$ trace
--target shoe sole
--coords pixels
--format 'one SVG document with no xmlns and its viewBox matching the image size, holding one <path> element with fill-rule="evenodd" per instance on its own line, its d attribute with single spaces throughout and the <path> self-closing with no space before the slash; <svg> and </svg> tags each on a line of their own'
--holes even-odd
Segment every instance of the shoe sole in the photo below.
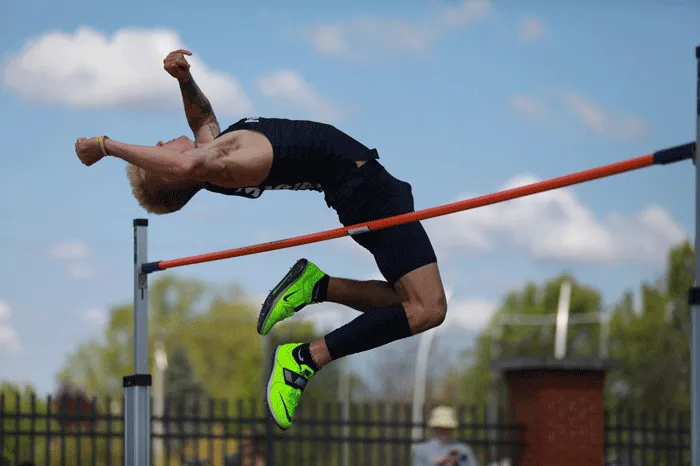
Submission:
<svg viewBox="0 0 700 466">
<path fill-rule="evenodd" d="M 273 289 L 277 291 L 268 295 L 262 307 L 260 312 L 257 326 L 257 330 L 260 335 L 264 335 L 263 330 L 270 316 L 271 311 L 279 301 L 279 300 L 284 294 L 304 273 L 308 264 L 308 259 L 299 259 L 290 270 L 287 274 Z"/>
<path fill-rule="evenodd" d="M 287 430 L 287 428 L 283 427 L 279 422 L 272 408 L 271 399 L 270 401 L 271 387 L 273 382 L 276 363 L 279 350 L 278 346 L 275 351 L 273 360 L 272 361 L 272 368 L 268 382 L 267 387 L 266 398 L 266 402 L 268 414 L 270 418 L 274 421 L 278 428 L 283 430 Z"/>
</svg>

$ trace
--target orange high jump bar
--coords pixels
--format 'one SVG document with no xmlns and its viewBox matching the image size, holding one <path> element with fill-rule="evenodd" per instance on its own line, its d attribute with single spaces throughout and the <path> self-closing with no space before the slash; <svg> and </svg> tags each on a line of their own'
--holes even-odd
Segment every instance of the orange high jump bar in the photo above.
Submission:
<svg viewBox="0 0 700 466">
<path fill-rule="evenodd" d="M 693 158 L 695 157 L 695 143 L 691 142 L 639 157 L 515 188 L 426 209 L 368 222 L 291 238 L 183 258 L 145 263 L 142 267 L 142 273 L 148 273 L 188 265 L 249 255 L 334 239 L 349 235 L 356 235 L 404 224 L 454 213 L 560 188 L 614 175 L 658 164 L 668 164 Z"/>
</svg>

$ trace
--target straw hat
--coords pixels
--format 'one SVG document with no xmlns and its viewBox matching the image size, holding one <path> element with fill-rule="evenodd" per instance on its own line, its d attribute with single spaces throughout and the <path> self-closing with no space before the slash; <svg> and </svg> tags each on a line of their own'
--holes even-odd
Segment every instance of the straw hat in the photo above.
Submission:
<svg viewBox="0 0 700 466">
<path fill-rule="evenodd" d="M 452 429 L 457 428 L 459 424 L 456 418 L 455 411 L 451 408 L 447 406 L 438 406 L 432 410 L 430 418 L 427 425 L 432 428 L 445 428 Z"/>
</svg>

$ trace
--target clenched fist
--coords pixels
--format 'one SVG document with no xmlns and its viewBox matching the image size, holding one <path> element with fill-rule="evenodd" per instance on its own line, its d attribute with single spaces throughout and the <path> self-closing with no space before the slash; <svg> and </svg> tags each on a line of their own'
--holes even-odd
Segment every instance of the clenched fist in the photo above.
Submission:
<svg viewBox="0 0 700 466">
<path fill-rule="evenodd" d="M 77 140 L 75 144 L 75 150 L 78 157 L 83 164 L 87 166 L 93 165 L 104 157 L 97 138 L 95 137 L 89 139 L 82 137 Z"/>
<path fill-rule="evenodd" d="M 185 58 L 185 55 L 192 55 L 192 52 L 184 49 L 179 49 L 169 53 L 164 60 L 164 68 L 168 73 L 179 81 L 183 82 L 188 80 L 190 76 L 190 65 Z"/>
</svg>

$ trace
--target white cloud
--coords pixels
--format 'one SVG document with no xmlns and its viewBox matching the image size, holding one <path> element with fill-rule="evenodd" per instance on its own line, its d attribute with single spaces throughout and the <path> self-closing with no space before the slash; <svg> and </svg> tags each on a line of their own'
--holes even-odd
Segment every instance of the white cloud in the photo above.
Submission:
<svg viewBox="0 0 700 466">
<path fill-rule="evenodd" d="M 86 243 L 79 241 L 69 241 L 67 242 L 59 243 L 54 245 L 50 248 L 49 253 L 52 258 L 66 260 L 72 260 L 83 259 L 88 255 L 89 249 Z"/>
<path fill-rule="evenodd" d="M 54 259 L 60 260 L 66 262 L 67 272 L 73 278 L 79 280 L 86 280 L 94 278 L 96 274 L 94 268 L 88 260 L 90 253 L 89 247 L 85 242 L 79 241 L 68 241 L 53 245 L 49 250 L 49 256 Z"/>
<path fill-rule="evenodd" d="M 170 51 L 185 47 L 177 33 L 168 29 L 120 29 L 111 37 L 87 27 L 81 27 L 73 33 L 51 32 L 27 42 L 19 52 L 6 58 L 3 69 L 3 82 L 10 89 L 28 99 L 81 108 L 170 109 L 182 109 L 182 103 L 177 83 L 163 68 L 163 60 Z M 240 115 L 250 113 L 252 103 L 236 80 L 226 73 L 211 69 L 201 61 L 193 50 L 193 55 L 186 58 L 191 64 L 192 74 L 213 105 L 218 115 Z"/>
<path fill-rule="evenodd" d="M 442 6 L 438 17 L 440 25 L 455 26 L 462 26 L 472 24 L 487 17 L 491 13 L 492 9 L 491 1 L 487 0 L 466 0 L 456 7 L 448 7 Z"/>
<path fill-rule="evenodd" d="M 350 48 L 345 39 L 343 29 L 341 26 L 333 25 L 329 25 L 325 26 L 318 26 L 313 32 L 313 45 L 317 51 L 323 54 L 342 56 L 348 53 Z"/>
<path fill-rule="evenodd" d="M 281 100 L 296 107 L 300 108 L 310 113 L 312 117 L 328 121 L 336 119 L 342 114 L 341 110 L 322 97 L 294 70 L 280 70 L 261 77 L 258 81 L 258 88 L 261 94 L 267 97 Z"/>
<path fill-rule="evenodd" d="M 88 263 L 73 263 L 68 265 L 68 269 L 69 275 L 73 278 L 77 280 L 89 280 L 95 278 L 96 272 L 93 266 Z"/>
<path fill-rule="evenodd" d="M 395 18 L 362 17 L 333 24 L 323 24 L 310 28 L 309 37 L 312 45 L 318 53 L 339 58 L 366 58 L 395 53 L 419 53 L 428 50 L 434 41 L 440 38 L 451 28 L 468 26 L 487 17 L 491 11 L 491 2 L 487 0 L 466 0 L 453 7 L 441 6 L 421 21 L 411 21 Z"/>
<path fill-rule="evenodd" d="M 345 58 L 366 57 L 380 53 L 407 52 L 415 53 L 426 50 L 430 41 L 430 31 L 424 29 L 402 20 L 365 17 L 337 24 L 319 26 L 311 29 L 311 38 L 314 49 L 322 54 Z"/>
<path fill-rule="evenodd" d="M 325 333 L 344 325 L 360 315 L 359 312 L 345 306 L 329 302 L 318 304 L 300 311 L 300 317 L 305 321 L 313 324 L 318 332 Z"/>
<path fill-rule="evenodd" d="M 102 328 L 107 322 L 108 318 L 107 311 L 103 309 L 93 308 L 85 311 L 82 315 L 82 320 L 89 325 Z"/>
<path fill-rule="evenodd" d="M 438 247 L 448 251 L 461 250 L 473 252 L 488 252 L 500 247 L 513 247 L 523 249 L 534 258 L 550 260 L 569 260 L 605 263 L 628 262 L 661 267 L 665 263 L 666 251 L 687 237 L 682 229 L 662 207 L 653 205 L 634 215 L 615 213 L 599 218 L 576 198 L 572 190 L 563 188 L 451 215 L 427 222 L 426 226 Z M 509 189 L 540 181 L 532 176 L 521 176 L 510 181 L 500 189 Z"/>
<path fill-rule="evenodd" d="M 449 301 L 447 314 L 444 322 L 439 328 L 442 330 L 449 330 L 453 328 L 476 332 L 480 331 L 486 326 L 497 309 L 496 305 L 488 300 L 480 298 L 470 298 L 466 299 L 457 299 Z"/>
<path fill-rule="evenodd" d="M 521 94 L 516 94 L 511 97 L 511 104 L 517 112 L 519 114 L 524 118 L 530 120 L 541 120 L 546 118 L 549 113 L 549 109 L 545 103 L 537 99 Z"/>
<path fill-rule="evenodd" d="M 18 335 L 12 324 L 12 309 L 8 302 L 0 300 L 0 348 L 10 352 L 18 352 L 22 347 Z"/>
<path fill-rule="evenodd" d="M 582 123 L 594 132 L 604 137 L 623 140 L 637 139 L 645 135 L 649 130 L 648 126 L 641 118 L 625 115 L 617 115 L 576 93 L 570 92 L 563 97 L 567 106 Z"/>
<path fill-rule="evenodd" d="M 523 19 L 520 24 L 518 32 L 519 38 L 523 41 L 532 41 L 541 37 L 544 35 L 544 26 L 542 22 L 537 18 L 533 16 L 528 16 Z"/>
</svg>

